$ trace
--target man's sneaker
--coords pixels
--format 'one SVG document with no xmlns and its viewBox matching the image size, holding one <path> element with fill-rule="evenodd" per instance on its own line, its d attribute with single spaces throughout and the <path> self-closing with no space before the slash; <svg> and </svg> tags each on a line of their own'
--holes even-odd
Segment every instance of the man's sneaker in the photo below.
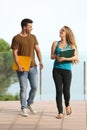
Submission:
<svg viewBox="0 0 87 130">
<path fill-rule="evenodd" d="M 27 106 L 30 111 L 34 114 L 38 113 L 30 106 L 32 105 L 29 105 Z"/>
<path fill-rule="evenodd" d="M 25 117 L 28 117 L 29 115 L 26 108 L 22 109 L 22 114 L 21 115 Z"/>
</svg>

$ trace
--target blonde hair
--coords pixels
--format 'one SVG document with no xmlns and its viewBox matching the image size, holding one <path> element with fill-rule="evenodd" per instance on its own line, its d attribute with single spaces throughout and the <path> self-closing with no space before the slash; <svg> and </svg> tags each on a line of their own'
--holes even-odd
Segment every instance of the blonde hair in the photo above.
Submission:
<svg viewBox="0 0 87 130">
<path fill-rule="evenodd" d="M 66 40 L 69 45 L 70 43 L 70 47 L 73 48 L 74 45 L 75 49 L 76 47 L 77 53 L 78 51 L 75 38 L 73 31 L 71 30 L 72 29 L 67 26 L 64 26 L 64 28 L 66 32 Z M 74 61 L 71 63 L 78 63 L 80 61 L 78 60 Z"/>
<path fill-rule="evenodd" d="M 64 28 L 66 32 L 66 39 L 68 44 L 70 44 L 71 48 L 74 46 L 77 48 L 77 47 L 74 35 L 71 29 L 72 28 L 67 27 L 69 26 L 64 26 Z"/>
</svg>

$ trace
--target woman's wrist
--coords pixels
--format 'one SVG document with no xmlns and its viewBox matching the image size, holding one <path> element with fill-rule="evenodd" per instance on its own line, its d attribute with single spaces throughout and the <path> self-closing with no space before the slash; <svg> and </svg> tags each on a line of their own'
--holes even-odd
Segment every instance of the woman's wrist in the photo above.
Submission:
<svg viewBox="0 0 87 130">
<path fill-rule="evenodd" d="M 55 59 L 59 58 L 58 57 L 58 55 L 55 55 Z"/>
</svg>

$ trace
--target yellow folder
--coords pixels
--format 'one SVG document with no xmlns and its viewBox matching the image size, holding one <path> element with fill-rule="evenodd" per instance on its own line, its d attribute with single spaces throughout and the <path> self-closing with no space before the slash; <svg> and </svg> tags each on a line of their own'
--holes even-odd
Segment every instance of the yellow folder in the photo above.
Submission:
<svg viewBox="0 0 87 130">
<path fill-rule="evenodd" d="M 27 56 L 18 56 L 18 60 L 20 65 L 22 66 L 24 71 L 29 71 L 31 62 L 31 57 Z M 18 70 L 18 66 L 16 64 L 14 60 L 13 66 L 13 70 Z"/>
</svg>

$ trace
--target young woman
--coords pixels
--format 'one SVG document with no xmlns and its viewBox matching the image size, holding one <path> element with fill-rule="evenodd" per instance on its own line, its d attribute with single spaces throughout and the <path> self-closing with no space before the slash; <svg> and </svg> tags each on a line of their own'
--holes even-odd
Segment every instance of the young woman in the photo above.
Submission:
<svg viewBox="0 0 87 130">
<path fill-rule="evenodd" d="M 51 48 L 51 59 L 54 60 L 53 71 L 53 77 L 55 85 L 56 91 L 56 102 L 58 110 L 58 115 L 55 117 L 59 119 L 63 117 L 63 112 L 62 97 L 62 93 L 64 96 L 64 100 L 66 108 L 66 114 L 69 115 L 71 114 L 72 110 L 71 111 L 70 100 L 70 89 L 72 74 L 71 69 L 72 71 L 72 63 L 77 63 L 78 61 L 78 55 L 77 46 L 75 40 L 74 35 L 72 31 L 68 26 L 63 26 L 65 27 L 62 27 L 59 33 L 59 37 L 61 38 L 60 41 L 54 41 Z M 66 50 L 69 49 L 75 49 L 74 56 L 67 58 L 63 57 L 59 57 L 59 54 L 61 50 Z"/>
</svg>

